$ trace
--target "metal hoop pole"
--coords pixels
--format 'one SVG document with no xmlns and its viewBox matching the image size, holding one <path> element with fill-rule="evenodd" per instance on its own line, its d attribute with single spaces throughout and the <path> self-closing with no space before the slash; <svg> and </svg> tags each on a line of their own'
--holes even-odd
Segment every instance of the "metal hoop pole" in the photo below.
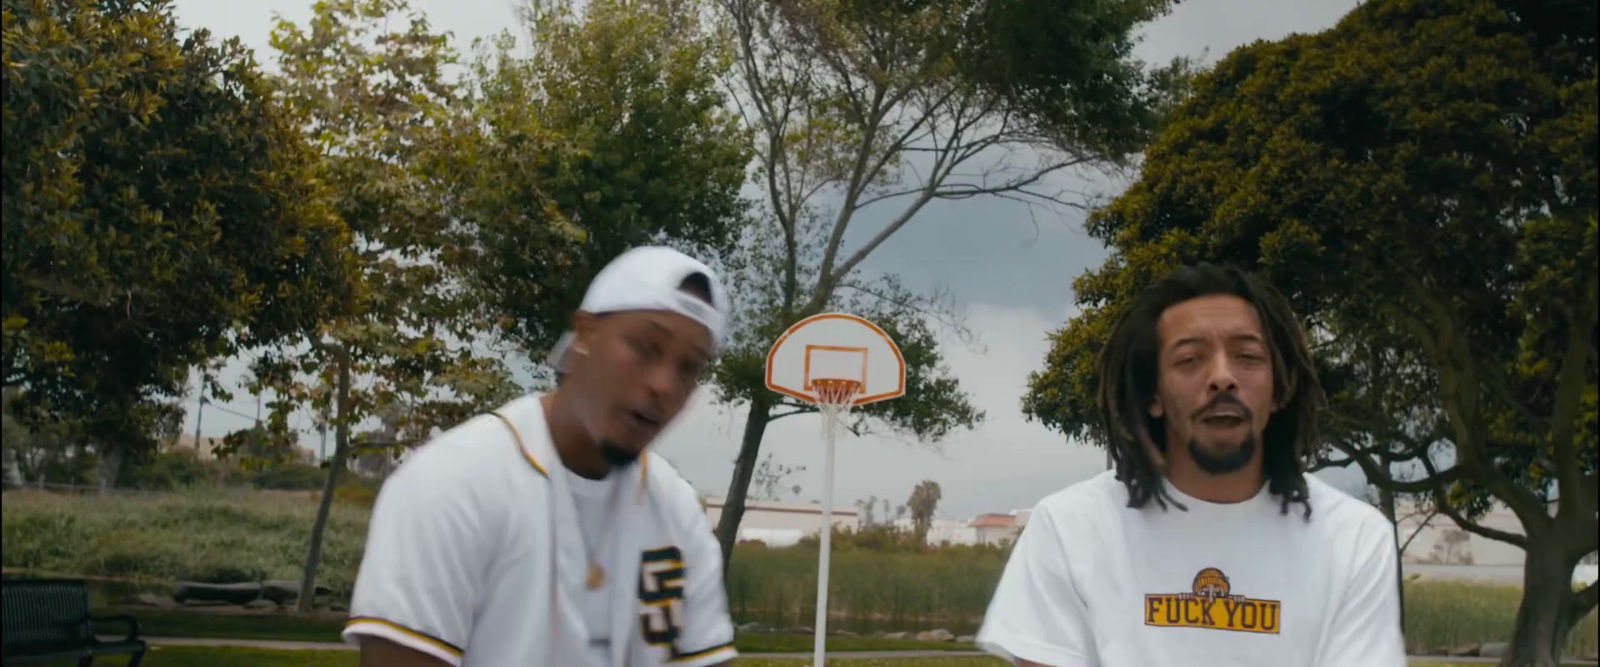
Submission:
<svg viewBox="0 0 1600 667">
<path fill-rule="evenodd" d="M 828 590 L 831 554 L 831 532 L 836 430 L 839 418 L 838 409 L 825 410 L 824 433 L 825 457 L 823 491 L 822 523 L 820 537 L 817 603 L 816 610 L 813 667 L 824 667 L 827 617 Z"/>
</svg>

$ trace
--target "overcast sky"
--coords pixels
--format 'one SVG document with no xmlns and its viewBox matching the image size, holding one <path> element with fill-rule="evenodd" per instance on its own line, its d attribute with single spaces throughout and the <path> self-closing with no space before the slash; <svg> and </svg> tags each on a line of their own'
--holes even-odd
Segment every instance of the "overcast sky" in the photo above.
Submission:
<svg viewBox="0 0 1600 667">
<path fill-rule="evenodd" d="M 934 447 L 873 438 L 841 440 L 835 494 L 837 506 L 873 495 L 902 504 L 918 481 L 931 478 L 943 487 L 939 515 L 954 518 L 1030 507 L 1045 495 L 1104 470 L 1104 452 L 1076 444 L 1022 417 L 1019 406 L 1028 373 L 1042 366 L 1047 348 L 1046 336 L 1071 316 L 1071 279 L 1104 261 L 1107 251 L 1082 231 L 1082 214 L 1033 218 L 1024 206 L 997 200 L 933 204 L 864 262 L 864 270 L 899 274 L 914 289 L 945 289 L 965 306 L 980 340 L 973 347 L 949 340 L 944 349 L 950 368 L 988 418 L 978 429 L 957 434 Z M 1146 60 L 1164 62 L 1176 56 L 1204 57 L 1208 63 L 1247 43 L 1326 29 L 1357 4 L 1355 0 L 1186 0 L 1170 15 L 1145 28 L 1138 54 Z M 701 491 L 722 496 L 727 490 L 744 414 L 717 408 L 703 390 L 655 446 Z M 177 0 L 177 15 L 184 28 L 207 28 L 219 36 L 237 36 L 256 50 L 261 63 L 275 60 L 267 41 L 275 13 L 300 23 L 311 15 L 311 0 Z M 474 38 L 517 29 L 511 0 L 420 0 L 436 30 L 453 32 L 458 48 L 465 49 Z M 783 419 L 769 427 L 763 447 L 784 464 L 808 468 L 792 480 L 803 487 L 799 500 L 814 500 L 820 493 L 821 453 L 818 418 L 809 416 Z M 221 408 L 207 407 L 203 419 L 204 435 L 218 436 L 249 425 L 256 408 L 253 397 L 241 396 Z M 1115 196 L 1117 180 L 1101 178 L 1070 186 Z M 1347 475 L 1326 475 L 1342 487 L 1360 489 L 1359 481 Z M 962 258 L 948 263 L 927 261 L 933 253 Z M 869 233 L 876 219 L 861 218 L 858 234 Z M 187 433 L 195 429 L 192 398 Z M 237 364 L 222 379 L 237 381 Z M 317 439 L 308 436 L 303 443 L 315 447 Z"/>
</svg>

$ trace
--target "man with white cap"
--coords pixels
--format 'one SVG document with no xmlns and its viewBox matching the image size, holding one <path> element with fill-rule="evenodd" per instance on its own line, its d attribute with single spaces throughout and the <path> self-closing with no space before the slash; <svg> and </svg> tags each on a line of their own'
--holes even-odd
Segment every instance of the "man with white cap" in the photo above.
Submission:
<svg viewBox="0 0 1600 667">
<path fill-rule="evenodd" d="M 344 638 L 360 645 L 362 666 L 575 667 L 701 666 L 726 664 L 736 655 L 722 580 L 720 550 L 693 488 L 646 448 L 684 406 L 721 341 L 728 304 L 715 274 L 703 264 L 672 249 L 649 247 L 626 252 L 595 277 L 568 331 L 549 358 L 560 378 L 555 392 L 526 396 L 453 429 L 417 451 L 386 482 L 377 498 Z"/>
</svg>

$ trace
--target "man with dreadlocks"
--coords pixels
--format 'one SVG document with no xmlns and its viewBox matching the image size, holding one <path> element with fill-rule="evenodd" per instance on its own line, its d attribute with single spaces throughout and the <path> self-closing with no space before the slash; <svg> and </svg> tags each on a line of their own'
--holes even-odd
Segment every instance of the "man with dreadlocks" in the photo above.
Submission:
<svg viewBox="0 0 1600 667">
<path fill-rule="evenodd" d="M 1303 462 L 1317 442 L 1316 418 L 1323 399 L 1303 333 L 1286 301 L 1268 285 L 1236 269 L 1202 264 L 1175 272 L 1144 291 L 1119 322 L 1099 359 L 1099 408 L 1115 469 L 1046 498 L 1036 507 L 1010 558 L 977 639 L 980 647 L 1020 665 L 1126 667 L 1403 667 L 1406 661 L 1399 619 L 1397 565 L 1391 526 L 1376 510 L 1303 473 Z"/>
</svg>

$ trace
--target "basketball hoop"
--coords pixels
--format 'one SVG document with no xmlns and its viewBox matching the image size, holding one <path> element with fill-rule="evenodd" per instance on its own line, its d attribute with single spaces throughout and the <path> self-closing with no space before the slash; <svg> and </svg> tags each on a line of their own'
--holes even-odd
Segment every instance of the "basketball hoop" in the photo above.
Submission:
<svg viewBox="0 0 1600 667">
<path fill-rule="evenodd" d="M 855 399 L 861 391 L 861 383 L 855 380 L 826 378 L 812 380 L 812 388 L 815 394 L 814 403 L 825 420 L 824 428 L 836 436 L 855 404 Z"/>
<path fill-rule="evenodd" d="M 831 542 L 835 441 L 854 406 L 900 397 L 905 392 L 905 365 L 902 353 L 884 330 L 864 319 L 843 313 L 824 313 L 807 318 L 790 327 L 774 344 L 766 359 L 767 388 L 815 406 L 824 418 L 822 432 L 824 460 L 816 617 L 814 632 L 813 666 L 822 667 L 824 663 Z"/>
</svg>

